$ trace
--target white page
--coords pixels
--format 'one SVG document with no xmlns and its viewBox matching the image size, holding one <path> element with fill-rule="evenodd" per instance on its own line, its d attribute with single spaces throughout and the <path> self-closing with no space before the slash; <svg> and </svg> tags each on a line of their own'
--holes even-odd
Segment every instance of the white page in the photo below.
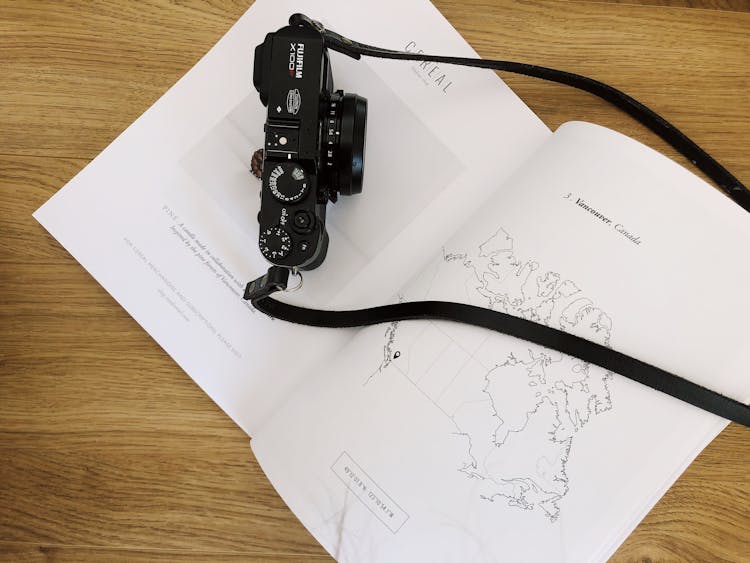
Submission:
<svg viewBox="0 0 750 563">
<path fill-rule="evenodd" d="M 724 420 L 597 367 L 523 341 L 474 327 L 444 322 L 411 321 L 365 328 L 331 361 L 319 366 L 250 442 L 270 480 L 299 518 L 332 555 L 343 561 L 602 561 L 608 558 L 691 461 L 726 424 Z M 744 327 L 750 314 L 750 298 L 746 290 L 750 264 L 745 258 L 750 239 L 750 223 L 744 211 L 695 176 L 659 154 L 619 134 L 592 124 L 566 123 L 435 256 L 431 264 L 404 288 L 402 298 L 461 301 L 535 319 L 612 347 L 743 401 L 750 399 L 750 382 L 745 371 L 750 359 Z"/>
<path fill-rule="evenodd" d="M 236 23 L 218 44 L 181 80 L 34 215 L 186 371 L 248 434 L 296 382 L 295 375 L 338 348 L 353 332 L 324 333 L 268 320 L 240 298 L 246 282 L 261 275 L 268 267 L 257 248 L 258 181 L 249 174 L 251 154 L 262 145 L 265 111 L 252 84 L 254 47 L 269 33 L 283 27 L 291 14 L 302 10 L 339 32 L 359 40 L 396 48 L 422 49 L 468 57 L 476 54 L 428 1 L 329 1 L 312 3 L 260 0 Z M 368 134 L 363 194 L 341 200 L 329 210 L 328 226 L 331 242 L 326 264 L 305 276 L 305 292 L 298 297 L 310 305 L 387 298 L 430 255 L 423 251 L 463 222 L 492 189 L 494 179 L 505 177 L 551 133 L 493 73 L 468 69 L 423 67 L 413 63 L 354 60 L 332 53 L 335 86 L 369 99 Z M 477 132 L 475 125 L 481 118 L 486 128 Z"/>
</svg>

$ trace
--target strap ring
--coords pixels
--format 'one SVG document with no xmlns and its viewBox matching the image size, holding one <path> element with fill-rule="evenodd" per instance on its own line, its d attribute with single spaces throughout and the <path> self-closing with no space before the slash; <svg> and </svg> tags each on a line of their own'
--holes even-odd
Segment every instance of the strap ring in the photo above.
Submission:
<svg viewBox="0 0 750 563">
<path fill-rule="evenodd" d="M 303 277 L 301 273 L 297 267 L 290 268 L 290 273 L 294 276 L 298 277 L 299 280 L 296 286 L 291 287 L 287 287 L 282 290 L 283 292 L 290 293 L 298 291 L 302 288 L 303 284 Z"/>
</svg>

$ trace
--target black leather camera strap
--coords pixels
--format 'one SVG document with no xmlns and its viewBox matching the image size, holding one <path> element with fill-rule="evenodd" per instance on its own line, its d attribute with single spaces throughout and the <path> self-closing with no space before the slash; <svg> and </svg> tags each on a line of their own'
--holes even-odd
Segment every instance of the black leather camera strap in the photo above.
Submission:
<svg viewBox="0 0 750 563">
<path fill-rule="evenodd" d="M 466 66 L 525 75 L 571 86 L 591 93 L 613 104 L 650 129 L 677 150 L 713 181 L 731 198 L 745 210 L 750 212 L 750 191 L 737 178 L 686 135 L 654 111 L 627 94 L 607 84 L 585 76 L 541 66 L 508 61 L 429 55 L 422 53 L 395 51 L 359 43 L 326 29 L 319 23 L 302 14 L 295 14 L 289 19 L 290 25 L 304 25 L 317 29 L 323 36 L 328 48 L 358 60 L 363 56 L 388 59 L 429 62 Z"/>
<path fill-rule="evenodd" d="M 323 311 L 286 304 L 270 297 L 273 293 L 286 290 L 290 269 L 272 266 L 265 275 L 247 284 L 244 297 L 258 310 L 272 317 L 302 325 L 333 328 L 356 327 L 416 319 L 452 321 L 477 326 L 515 337 L 573 356 L 601 367 L 729 420 L 750 427 L 750 407 L 740 402 L 625 354 L 560 330 L 497 311 L 465 304 L 436 301 L 409 302 L 349 311 Z M 523 74 L 569 85 L 593 93 L 622 109 L 663 138 L 707 175 L 739 205 L 750 212 L 750 192 L 727 170 L 684 134 L 656 113 L 630 96 L 604 83 L 579 75 L 549 68 L 506 61 L 448 57 L 387 50 L 355 42 L 324 28 L 321 24 L 301 14 L 290 17 L 290 24 L 311 26 L 323 35 L 327 47 L 357 59 L 363 56 L 461 65 Z"/>
<path fill-rule="evenodd" d="M 750 407 L 716 392 L 625 354 L 566 332 L 497 311 L 465 304 L 437 301 L 408 302 L 349 311 L 328 311 L 305 308 L 281 302 L 270 297 L 273 293 L 286 290 L 290 272 L 288 268 L 272 266 L 266 274 L 247 285 L 244 298 L 249 300 L 256 309 L 272 317 L 293 323 L 316 327 L 339 328 L 356 327 L 410 320 L 435 320 L 452 321 L 489 329 L 555 350 L 594 364 L 734 422 L 750 427 Z"/>
</svg>

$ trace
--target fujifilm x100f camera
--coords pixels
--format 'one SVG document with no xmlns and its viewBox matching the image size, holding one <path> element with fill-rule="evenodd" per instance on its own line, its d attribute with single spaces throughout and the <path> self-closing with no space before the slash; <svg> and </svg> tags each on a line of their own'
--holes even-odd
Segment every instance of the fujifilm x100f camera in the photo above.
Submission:
<svg viewBox="0 0 750 563">
<path fill-rule="evenodd" d="M 362 192 L 362 182 L 367 106 L 367 100 L 359 96 L 334 90 L 329 55 L 322 35 L 314 26 L 301 24 L 287 26 L 267 35 L 263 43 L 256 47 L 253 82 L 267 111 L 259 224 L 259 248 L 264 257 L 275 265 L 308 270 L 318 267 L 327 255 L 328 237 L 325 227 L 326 207 L 329 200 L 335 202 L 339 194 L 350 195 Z"/>
</svg>

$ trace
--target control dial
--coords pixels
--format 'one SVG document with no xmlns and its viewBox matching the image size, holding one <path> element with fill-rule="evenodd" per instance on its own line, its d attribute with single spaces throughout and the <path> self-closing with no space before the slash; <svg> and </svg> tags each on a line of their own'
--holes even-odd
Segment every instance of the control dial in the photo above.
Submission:
<svg viewBox="0 0 750 563">
<path fill-rule="evenodd" d="M 281 163 L 274 166 L 269 175 L 268 184 L 273 196 L 278 200 L 284 203 L 294 203 L 300 201 L 307 193 L 309 189 L 309 180 L 303 169 L 299 165 L 292 163 Z"/>
<path fill-rule="evenodd" d="M 292 240 L 288 232 L 279 226 L 262 230 L 259 237 L 259 247 L 264 257 L 273 262 L 277 260 L 282 259 L 289 255 L 292 247 Z"/>
</svg>

